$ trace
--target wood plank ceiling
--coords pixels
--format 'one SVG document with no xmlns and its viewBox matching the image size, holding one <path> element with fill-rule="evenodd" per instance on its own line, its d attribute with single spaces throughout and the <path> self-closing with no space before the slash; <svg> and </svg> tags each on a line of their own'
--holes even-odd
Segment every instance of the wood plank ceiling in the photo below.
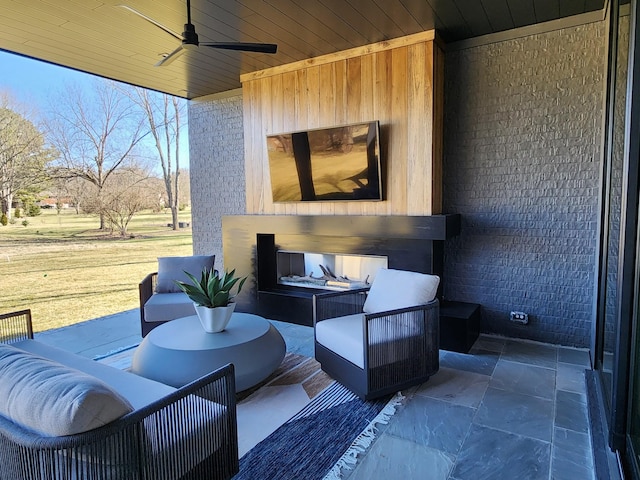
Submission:
<svg viewBox="0 0 640 480">
<path fill-rule="evenodd" d="M 602 9 L 606 0 L 236 0 L 192 0 L 192 20 L 201 41 L 234 41 L 276 43 L 279 51 L 275 55 L 218 50 L 201 46 L 184 54 L 168 66 L 153 67 L 158 60 L 178 46 L 178 40 L 120 6 L 126 4 L 177 32 L 182 32 L 186 17 L 185 0 L 0 0 L 0 49 L 102 76 L 187 98 L 192 98 L 238 88 L 240 74 L 436 28 L 446 43 Z"/>
</svg>

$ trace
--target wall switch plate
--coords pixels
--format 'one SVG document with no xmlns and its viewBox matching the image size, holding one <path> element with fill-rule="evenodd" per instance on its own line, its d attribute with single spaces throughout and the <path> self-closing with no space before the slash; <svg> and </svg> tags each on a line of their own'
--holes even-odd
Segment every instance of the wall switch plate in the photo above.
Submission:
<svg viewBox="0 0 640 480">
<path fill-rule="evenodd" d="M 511 313 L 510 311 L 510 321 L 526 325 L 527 323 L 528 325 L 528 314 L 523 312 L 512 311 Z"/>
</svg>

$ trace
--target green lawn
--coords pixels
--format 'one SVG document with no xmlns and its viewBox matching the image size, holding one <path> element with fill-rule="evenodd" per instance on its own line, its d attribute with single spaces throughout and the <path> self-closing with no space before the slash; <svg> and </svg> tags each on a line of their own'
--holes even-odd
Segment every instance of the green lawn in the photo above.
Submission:
<svg viewBox="0 0 640 480">
<path fill-rule="evenodd" d="M 144 212 L 133 218 L 129 228 L 130 237 L 124 238 L 100 232 L 98 219 L 94 216 L 78 215 L 70 209 L 57 214 L 55 210 L 43 210 L 40 216 L 27 218 L 28 226 L 23 226 L 20 218 L 14 225 L 0 226 L 0 314 L 30 307 L 36 332 L 68 325 L 138 307 L 138 284 L 146 274 L 157 270 L 157 256 L 192 255 L 191 228 L 174 231 L 166 226 L 172 219 L 169 211 L 158 214 Z M 180 212 L 179 221 L 191 222 L 190 211 Z"/>
</svg>

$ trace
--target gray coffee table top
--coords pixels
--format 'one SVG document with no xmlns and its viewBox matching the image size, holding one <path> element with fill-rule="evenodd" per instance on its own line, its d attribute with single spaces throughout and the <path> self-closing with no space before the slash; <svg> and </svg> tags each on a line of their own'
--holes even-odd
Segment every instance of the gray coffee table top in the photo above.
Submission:
<svg viewBox="0 0 640 480">
<path fill-rule="evenodd" d="M 265 319 L 256 315 L 243 313 L 234 313 L 226 329 L 218 333 L 206 333 L 195 315 L 174 320 L 158 326 L 148 334 L 137 348 L 132 359 L 132 372 L 145 377 L 176 387 L 184 385 L 228 363 L 234 363 L 236 380 L 236 390 L 241 391 L 251 387 L 268 377 L 281 363 L 286 351 L 285 341 L 275 327 Z"/>
</svg>

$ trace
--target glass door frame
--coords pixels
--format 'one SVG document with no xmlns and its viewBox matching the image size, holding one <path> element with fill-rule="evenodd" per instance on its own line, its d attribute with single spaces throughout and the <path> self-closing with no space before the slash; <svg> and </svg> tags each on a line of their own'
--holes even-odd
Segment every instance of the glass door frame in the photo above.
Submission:
<svg viewBox="0 0 640 480">
<path fill-rule="evenodd" d="M 626 189 L 623 198 L 624 232 L 620 243 L 624 242 L 623 275 L 619 284 L 621 291 L 620 319 L 628 318 L 628 322 L 620 322 L 625 331 L 620 332 L 618 348 L 626 351 L 627 360 L 625 372 L 624 365 L 618 364 L 619 371 L 615 378 L 617 382 L 614 398 L 619 414 L 613 417 L 616 434 L 621 432 L 620 428 L 624 427 L 625 443 L 622 459 L 626 470 L 636 478 L 640 478 L 640 470 L 636 459 L 640 451 L 635 451 L 631 437 L 631 420 L 634 407 L 640 408 L 639 404 L 634 404 L 634 397 L 633 393 L 639 372 L 640 364 L 640 351 L 633 346 L 640 345 L 638 320 L 640 296 L 640 223 L 640 55 L 640 25 L 638 19 L 637 0 L 632 0 L 631 5 L 631 22 L 629 52 L 629 75 L 627 87 L 626 123 L 625 136 L 625 169 Z"/>
</svg>

